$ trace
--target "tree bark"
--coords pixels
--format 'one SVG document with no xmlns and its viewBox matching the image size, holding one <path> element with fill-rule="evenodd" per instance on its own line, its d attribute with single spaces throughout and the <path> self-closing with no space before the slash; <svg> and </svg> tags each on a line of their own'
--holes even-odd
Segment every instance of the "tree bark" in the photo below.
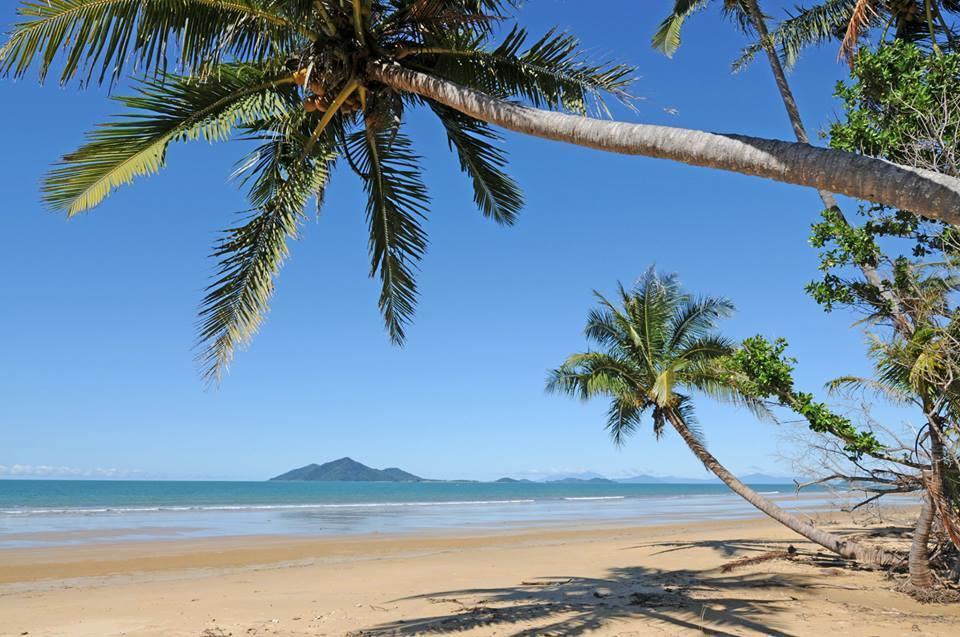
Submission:
<svg viewBox="0 0 960 637">
<path fill-rule="evenodd" d="M 935 513 L 935 509 L 929 493 L 924 496 L 923 503 L 915 527 L 908 559 L 909 577 L 911 584 L 917 588 L 926 589 L 932 588 L 936 582 L 930 567 L 930 563 L 928 545 Z"/>
<path fill-rule="evenodd" d="M 609 121 L 537 109 L 502 100 L 452 82 L 402 67 L 397 64 L 371 63 L 367 69 L 367 77 L 401 91 L 417 94 L 436 101 L 472 117 L 516 132 L 610 152 L 675 160 L 683 163 L 762 177 L 872 201 L 908 210 L 960 226 L 960 180 L 935 172 L 903 166 L 856 154 L 799 143 L 670 127 Z"/>
<path fill-rule="evenodd" d="M 809 140 L 796 101 L 777 52 L 767 28 L 765 18 L 756 0 L 746 0 L 746 6 L 751 23 L 756 31 L 761 45 L 766 55 L 779 92 L 797 141 L 807 144 Z M 913 325 L 902 310 L 896 296 L 885 286 L 882 278 L 876 269 L 866 264 L 861 264 L 859 267 L 870 285 L 876 288 L 882 297 L 889 305 L 896 329 L 908 339 L 913 332 Z M 842 223 L 847 225 L 848 223 L 832 192 L 823 190 L 817 190 L 825 207 L 836 211 Z"/>
<path fill-rule="evenodd" d="M 879 548 L 871 548 L 817 528 L 781 508 L 771 501 L 754 491 L 722 466 L 719 462 L 692 433 L 680 416 L 668 409 L 668 419 L 690 449 L 703 464 L 732 490 L 765 514 L 811 541 L 841 556 L 861 563 L 879 566 L 887 566 L 894 562 L 894 557 Z"/>
</svg>

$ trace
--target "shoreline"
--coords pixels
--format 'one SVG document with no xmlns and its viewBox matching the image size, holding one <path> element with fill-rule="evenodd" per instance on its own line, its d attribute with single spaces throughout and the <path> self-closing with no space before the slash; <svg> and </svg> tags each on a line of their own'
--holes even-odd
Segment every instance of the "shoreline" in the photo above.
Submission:
<svg viewBox="0 0 960 637">
<path fill-rule="evenodd" d="M 626 535 L 656 538 L 684 531 L 689 527 L 707 526 L 718 531 L 735 530 L 744 524 L 744 519 L 698 520 L 684 524 L 642 525 L 569 524 L 503 530 L 410 532 L 393 534 L 371 533 L 347 536 L 306 538 L 277 535 L 248 535 L 72 545 L 62 546 L 0 549 L 0 596 L 12 585 L 38 583 L 42 589 L 46 583 L 69 579 L 141 576 L 162 572 L 213 569 L 253 569 L 309 560 L 313 563 L 337 563 L 469 548 L 495 548 L 499 545 L 545 545 L 602 538 L 613 539 Z M 766 521 L 764 516 L 746 520 L 750 523 Z"/>
<path fill-rule="evenodd" d="M 297 539 L 330 538 L 361 538 L 372 534 L 397 535 L 522 532 L 528 529 L 599 527 L 654 526 L 691 523 L 700 520 L 729 520 L 750 519 L 762 514 L 731 492 L 662 495 L 611 494 L 582 494 L 544 499 L 366 503 L 179 506 L 170 508 L 58 508 L 50 512 L 25 511 L 0 516 L 0 552 L 26 549 L 219 538 L 227 542 L 237 537 L 281 536 Z M 781 492 L 770 497 L 784 508 L 806 515 L 846 502 L 845 496 L 824 491 L 800 494 Z M 903 504 L 913 505 L 912 500 L 904 499 Z"/>
<path fill-rule="evenodd" d="M 806 635 L 841 628 L 848 635 L 960 635 L 960 606 L 923 605 L 893 590 L 894 583 L 877 573 L 840 567 L 837 561 L 770 519 L 708 520 L 669 525 L 541 528 L 474 533 L 470 531 L 310 539 L 269 536 L 164 540 L 0 551 L 0 634 L 63 637 L 225 637 L 461 634 L 466 635 Z M 818 523 L 842 533 L 877 532 L 894 541 L 910 525 L 912 509 L 881 509 L 879 520 L 838 514 L 813 514 Z M 725 573 L 720 568 L 738 558 L 785 550 L 790 544 L 800 550 L 798 560 L 775 560 Z"/>
</svg>

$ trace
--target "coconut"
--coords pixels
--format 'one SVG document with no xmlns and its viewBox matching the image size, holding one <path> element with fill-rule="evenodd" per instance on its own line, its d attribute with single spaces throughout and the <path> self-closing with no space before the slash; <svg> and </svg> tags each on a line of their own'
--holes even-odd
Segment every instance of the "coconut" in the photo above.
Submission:
<svg viewBox="0 0 960 637">
<path fill-rule="evenodd" d="M 308 112 L 312 112 L 316 111 L 321 112 L 325 112 L 328 108 L 327 102 L 321 98 L 314 96 L 304 101 L 304 109 Z"/>
<path fill-rule="evenodd" d="M 306 83 L 307 75 L 307 69 L 303 68 L 298 70 L 293 73 L 293 79 L 296 84 L 302 86 Z"/>
</svg>

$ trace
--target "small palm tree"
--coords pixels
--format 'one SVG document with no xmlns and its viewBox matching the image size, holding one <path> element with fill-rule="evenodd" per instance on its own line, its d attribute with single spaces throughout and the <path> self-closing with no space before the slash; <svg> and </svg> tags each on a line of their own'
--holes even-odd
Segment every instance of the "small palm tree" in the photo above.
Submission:
<svg viewBox="0 0 960 637">
<path fill-rule="evenodd" d="M 698 393 L 747 407 L 762 418 L 768 415 L 762 403 L 739 392 L 724 369 L 724 360 L 735 351 L 734 345 L 716 332 L 717 321 L 731 314 L 734 308 L 728 300 L 716 298 L 693 298 L 682 290 L 675 276 L 660 276 L 651 268 L 630 291 L 620 285 L 617 304 L 595 292 L 601 306 L 588 314 L 585 335 L 598 349 L 572 355 L 548 377 L 548 391 L 563 393 L 586 400 L 601 396 L 611 398 L 606 427 L 618 445 L 641 425 L 645 416 L 650 417 L 655 435 L 659 438 L 668 424 L 676 431 L 704 466 L 757 509 L 812 541 L 838 554 L 861 561 L 883 562 L 886 556 L 813 526 L 784 510 L 746 485 L 724 467 L 709 451 L 694 425 L 693 393 Z"/>
<path fill-rule="evenodd" d="M 960 460 L 957 447 L 960 442 L 960 376 L 960 315 L 950 302 L 951 295 L 956 293 L 960 282 L 951 271 L 926 273 L 921 268 L 901 267 L 896 283 L 897 298 L 905 299 L 904 306 L 917 329 L 907 336 L 897 332 L 885 339 L 874 336 L 869 352 L 875 367 L 875 376 L 871 378 L 845 376 L 830 382 L 833 390 L 865 389 L 898 404 L 915 406 L 920 409 L 927 420 L 915 444 L 915 453 L 924 448 L 929 456 L 929 470 L 922 472 L 925 492 L 908 559 L 910 582 L 914 587 L 929 589 L 936 581 L 930 566 L 929 540 L 934 519 L 938 519 L 951 542 L 960 550 Z"/>
</svg>

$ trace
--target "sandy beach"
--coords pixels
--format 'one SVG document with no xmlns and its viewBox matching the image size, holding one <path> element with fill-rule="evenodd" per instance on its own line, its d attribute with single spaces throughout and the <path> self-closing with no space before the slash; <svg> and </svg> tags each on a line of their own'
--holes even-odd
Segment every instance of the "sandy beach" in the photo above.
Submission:
<svg viewBox="0 0 960 637">
<path fill-rule="evenodd" d="M 843 568 L 787 530 L 765 519 L 626 528 L 530 530 L 480 536 L 430 535 L 305 540 L 268 537 L 138 542 L 0 551 L 0 635 L 99 637 L 126 635 L 174 637 L 463 634 L 468 635 L 812 635 L 841 631 L 845 635 L 960 635 L 960 606 L 923 605 L 893 590 L 894 583 L 877 573 Z M 738 558 L 785 550 L 791 543 L 799 550 L 798 559 L 769 561 L 724 572 L 722 567 Z M 894 538 L 909 516 L 888 512 L 873 527 Z M 847 518 L 829 520 L 835 530 L 858 531 Z"/>
</svg>

